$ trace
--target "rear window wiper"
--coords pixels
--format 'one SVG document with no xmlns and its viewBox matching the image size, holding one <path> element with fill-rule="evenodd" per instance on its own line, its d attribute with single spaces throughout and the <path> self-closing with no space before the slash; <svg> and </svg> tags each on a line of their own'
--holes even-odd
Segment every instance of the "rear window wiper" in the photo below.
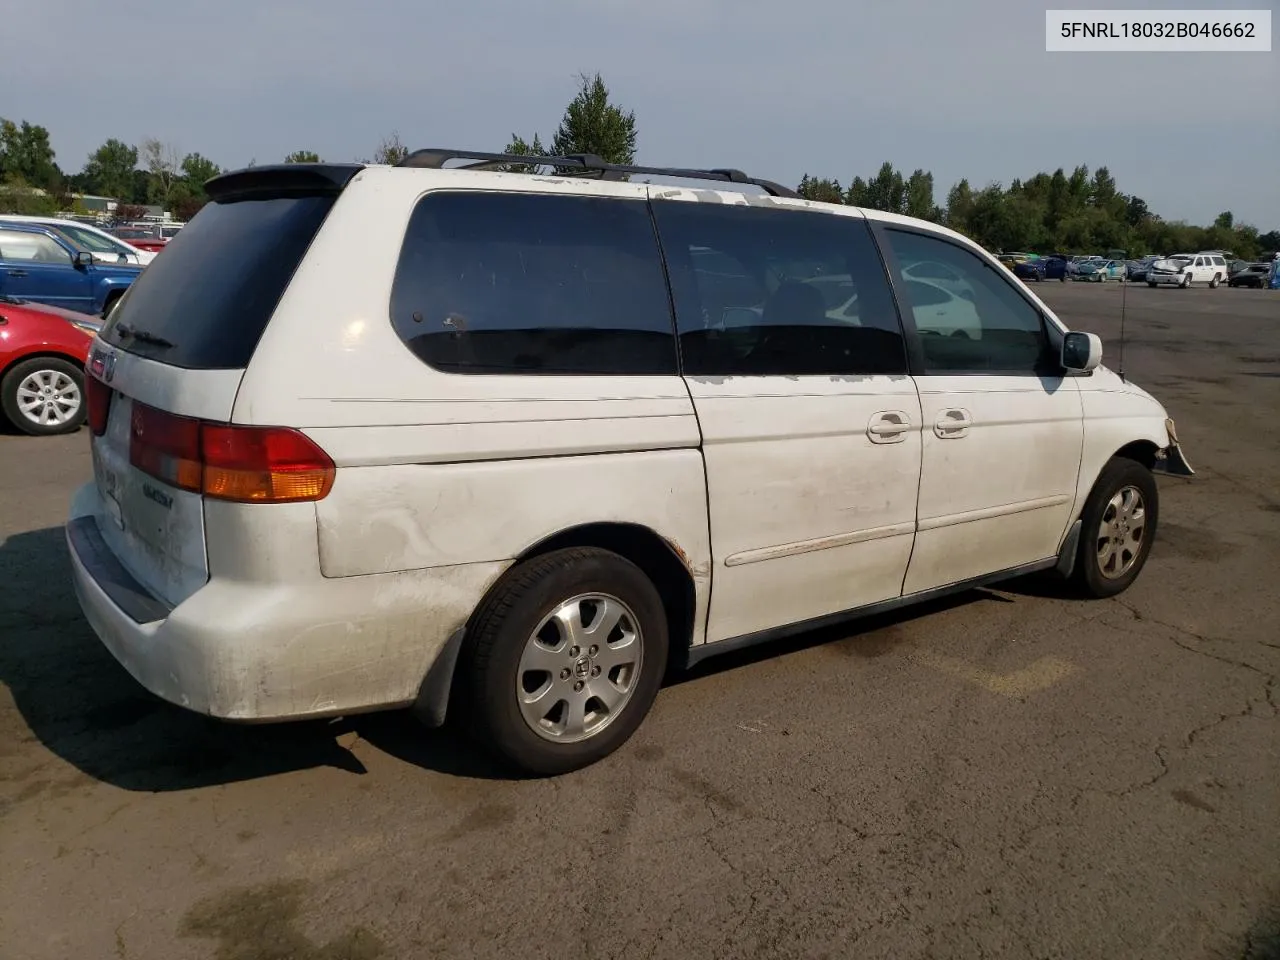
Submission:
<svg viewBox="0 0 1280 960">
<path fill-rule="evenodd" d="M 125 324 L 118 324 L 115 331 L 123 338 L 129 339 L 163 348 L 170 348 L 174 346 L 172 342 L 156 334 L 143 330 L 137 330 Z"/>
</svg>

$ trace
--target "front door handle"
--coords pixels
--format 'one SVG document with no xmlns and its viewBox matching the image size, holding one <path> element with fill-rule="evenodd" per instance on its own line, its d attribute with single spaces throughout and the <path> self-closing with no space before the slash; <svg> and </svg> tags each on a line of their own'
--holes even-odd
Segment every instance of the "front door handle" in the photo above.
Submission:
<svg viewBox="0 0 1280 960">
<path fill-rule="evenodd" d="M 24 278 L 28 276 L 27 271 L 18 269 L 8 271 L 8 275 L 12 277 Z"/>
<path fill-rule="evenodd" d="M 867 431 L 870 440 L 874 443 L 891 443 L 904 441 L 906 433 L 912 429 L 910 421 L 906 413 L 899 411 L 882 411 L 874 415 L 870 420 Z"/>
<path fill-rule="evenodd" d="M 936 420 L 934 426 L 935 434 L 942 439 L 951 439 L 965 437 L 973 423 L 971 415 L 967 410 L 960 408 L 954 408 L 943 411 Z"/>
</svg>

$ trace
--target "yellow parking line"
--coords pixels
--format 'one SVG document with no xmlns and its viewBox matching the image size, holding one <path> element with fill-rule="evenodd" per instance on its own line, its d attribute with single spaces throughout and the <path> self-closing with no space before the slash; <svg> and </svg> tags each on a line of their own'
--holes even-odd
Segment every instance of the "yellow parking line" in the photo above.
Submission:
<svg viewBox="0 0 1280 960">
<path fill-rule="evenodd" d="M 1019 699 L 1059 682 L 1078 671 L 1077 667 L 1068 661 L 1052 656 L 1041 657 L 1023 669 L 1004 674 L 997 674 L 978 667 L 966 661 L 949 657 L 927 650 L 918 650 L 907 654 L 907 659 L 978 686 L 992 693 L 1011 698 Z"/>
</svg>

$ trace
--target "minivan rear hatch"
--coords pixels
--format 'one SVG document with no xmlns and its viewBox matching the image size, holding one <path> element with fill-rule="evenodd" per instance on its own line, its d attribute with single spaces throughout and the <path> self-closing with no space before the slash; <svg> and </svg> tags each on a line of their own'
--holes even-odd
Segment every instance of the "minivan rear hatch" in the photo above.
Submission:
<svg viewBox="0 0 1280 960">
<path fill-rule="evenodd" d="M 298 453 L 291 441 L 245 428 L 227 429 L 242 376 L 291 278 L 343 187 L 360 167 L 303 166 L 254 168 L 213 179 L 207 186 L 211 200 L 144 270 L 115 308 L 90 353 L 86 381 L 94 478 L 99 495 L 98 526 L 107 546 L 142 585 L 171 606 L 183 601 L 209 580 L 203 506 L 212 472 L 206 465 L 211 450 L 222 466 Z M 217 482 L 236 484 L 245 478 L 222 468 Z"/>
</svg>

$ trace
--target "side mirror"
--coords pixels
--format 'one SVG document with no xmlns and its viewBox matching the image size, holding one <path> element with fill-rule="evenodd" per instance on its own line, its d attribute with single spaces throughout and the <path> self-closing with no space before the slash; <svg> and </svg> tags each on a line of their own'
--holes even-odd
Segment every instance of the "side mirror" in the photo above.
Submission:
<svg viewBox="0 0 1280 960">
<path fill-rule="evenodd" d="M 91 253 L 84 251 L 78 251 L 75 257 L 75 261 L 76 266 L 89 266 L 95 262 L 93 255 Z"/>
<path fill-rule="evenodd" d="M 1099 366 L 1102 356 L 1102 341 L 1096 334 L 1072 331 L 1066 334 L 1063 341 L 1061 356 L 1062 366 L 1067 370 L 1072 372 L 1089 373 Z"/>
</svg>

